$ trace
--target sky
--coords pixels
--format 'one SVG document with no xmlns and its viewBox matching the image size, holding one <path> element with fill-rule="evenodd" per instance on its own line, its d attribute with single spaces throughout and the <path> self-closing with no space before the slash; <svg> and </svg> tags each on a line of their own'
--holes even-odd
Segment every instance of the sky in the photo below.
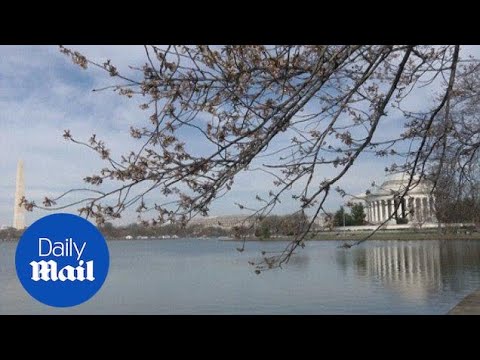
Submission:
<svg viewBox="0 0 480 360">
<path fill-rule="evenodd" d="M 59 52 L 58 46 L 23 46 L 0 46 L 0 225 L 11 225 L 13 217 L 16 168 L 19 158 L 24 160 L 26 197 L 39 203 L 47 195 L 52 197 L 72 188 L 84 187 L 83 178 L 94 173 L 103 167 L 102 161 L 89 150 L 64 140 L 62 136 L 65 129 L 69 129 L 76 138 L 87 139 L 93 132 L 101 139 L 105 139 L 112 153 L 123 153 L 138 147 L 138 143 L 128 135 L 129 126 L 145 122 L 145 113 L 138 108 L 139 101 L 129 101 L 110 91 L 92 92 L 94 88 L 110 85 L 112 80 L 106 73 L 90 68 L 86 71 L 72 64 L 69 58 Z M 231 193 L 211 205 L 211 215 L 240 214 L 239 209 L 232 204 L 266 192 L 271 188 L 271 181 L 259 172 L 239 174 Z M 128 71 L 128 65 L 141 65 L 145 62 L 143 46 L 97 46 L 67 46 L 84 54 L 89 58 L 102 62 L 109 58 L 122 71 Z M 365 191 L 373 181 L 383 182 L 385 162 L 370 156 L 361 156 L 340 185 L 353 194 Z M 377 136 L 386 137 L 401 130 L 391 118 L 391 123 L 381 129 Z M 327 201 L 327 208 L 334 210 L 345 201 L 333 193 Z M 27 213 L 27 225 L 49 213 L 36 209 L 33 213 Z M 288 213 L 297 209 L 293 202 L 283 201 L 277 212 Z M 128 213 L 115 224 L 125 224 L 135 221 L 137 215 Z M 480 54 L 479 47 L 472 46 L 465 49 L 464 53 Z M 418 96 L 411 100 L 421 106 L 424 99 Z M 63 212 L 76 213 L 76 207 L 63 210 Z"/>
</svg>

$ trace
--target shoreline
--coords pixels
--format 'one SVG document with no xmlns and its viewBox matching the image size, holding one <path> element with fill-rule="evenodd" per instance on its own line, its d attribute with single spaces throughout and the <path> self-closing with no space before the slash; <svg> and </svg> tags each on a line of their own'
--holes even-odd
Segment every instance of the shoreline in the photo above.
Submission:
<svg viewBox="0 0 480 360">
<path fill-rule="evenodd" d="M 390 241 L 410 241 L 433 240 L 449 241 L 460 240 L 469 240 L 476 241 L 480 240 L 480 232 L 452 233 L 448 233 L 444 234 L 435 232 L 416 232 L 394 231 L 379 231 L 372 235 L 367 241 L 371 240 Z M 244 239 L 220 237 L 202 237 L 196 238 L 192 236 L 190 237 L 168 238 L 154 237 L 156 238 L 134 238 L 130 239 L 105 237 L 107 241 L 127 241 L 148 240 L 152 241 L 175 240 L 187 239 L 208 240 L 229 241 L 233 242 L 252 241 L 266 242 L 289 241 L 294 241 L 294 236 L 282 236 L 264 239 L 255 237 L 248 237 Z M 326 232 L 315 235 L 306 239 L 305 241 L 358 241 L 363 239 L 371 233 L 370 231 L 356 231 L 354 232 Z M 9 239 L 0 239 L 0 242 L 15 242 L 19 239 L 7 238 Z"/>
<path fill-rule="evenodd" d="M 448 315 L 480 315 L 480 288 L 465 297 L 446 314 Z"/>
<path fill-rule="evenodd" d="M 375 235 L 366 240 L 367 241 L 419 241 L 455 241 L 459 240 L 463 241 L 467 240 L 476 241 L 480 241 L 480 235 L 472 236 L 424 236 L 420 235 L 416 236 L 389 236 L 387 237 L 379 235 Z M 365 238 L 367 235 L 362 236 L 339 236 L 324 238 L 320 238 L 306 239 L 305 242 L 326 241 L 359 241 Z M 292 237 L 285 237 L 281 238 L 268 239 L 248 238 L 244 241 L 265 242 L 271 242 L 292 241 L 295 239 Z M 222 241 L 241 242 L 245 240 L 241 239 L 221 239 L 218 241 Z"/>
</svg>

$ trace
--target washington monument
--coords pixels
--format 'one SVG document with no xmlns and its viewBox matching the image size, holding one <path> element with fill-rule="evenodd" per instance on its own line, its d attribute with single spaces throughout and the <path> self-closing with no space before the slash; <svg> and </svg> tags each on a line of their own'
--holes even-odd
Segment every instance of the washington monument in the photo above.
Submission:
<svg viewBox="0 0 480 360">
<path fill-rule="evenodd" d="M 17 167 L 16 184 L 14 211 L 13 226 L 15 229 L 22 230 L 25 228 L 25 209 L 19 205 L 21 200 L 25 193 L 24 184 L 24 173 L 23 160 L 19 160 Z"/>
</svg>

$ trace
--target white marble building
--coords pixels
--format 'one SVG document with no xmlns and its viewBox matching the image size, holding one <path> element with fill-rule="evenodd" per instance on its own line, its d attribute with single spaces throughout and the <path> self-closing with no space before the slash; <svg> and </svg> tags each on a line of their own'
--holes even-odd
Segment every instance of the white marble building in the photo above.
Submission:
<svg viewBox="0 0 480 360">
<path fill-rule="evenodd" d="M 353 198 L 351 202 L 362 202 L 365 208 L 366 221 L 371 224 L 380 224 L 384 222 L 394 213 L 393 218 L 387 223 L 392 224 L 401 223 L 402 219 L 407 219 L 409 224 L 416 224 L 433 223 L 437 222 L 435 215 L 434 204 L 434 196 L 431 194 L 432 184 L 427 180 L 418 181 L 418 177 L 414 178 L 411 188 L 401 202 L 400 195 L 404 192 L 409 180 L 409 175 L 405 173 L 399 173 L 387 176 L 384 182 L 379 186 L 374 186 L 365 193 L 359 195 Z M 397 204 L 399 205 L 395 214 L 394 210 Z"/>
</svg>

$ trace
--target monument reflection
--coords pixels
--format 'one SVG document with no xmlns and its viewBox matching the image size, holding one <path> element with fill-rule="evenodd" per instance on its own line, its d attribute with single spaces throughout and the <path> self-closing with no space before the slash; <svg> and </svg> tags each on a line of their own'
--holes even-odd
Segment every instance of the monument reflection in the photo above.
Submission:
<svg viewBox="0 0 480 360">
<path fill-rule="evenodd" d="M 401 296 L 409 298 L 427 298 L 430 293 L 436 293 L 439 289 L 456 291 L 464 288 L 464 283 L 468 281 L 478 282 L 478 268 L 480 260 L 480 242 L 476 241 L 394 241 L 382 242 L 378 241 L 356 248 L 348 254 L 349 250 L 338 249 L 337 258 L 337 264 L 343 267 L 353 266 L 358 276 L 381 282 L 383 286 L 391 288 Z"/>
</svg>

